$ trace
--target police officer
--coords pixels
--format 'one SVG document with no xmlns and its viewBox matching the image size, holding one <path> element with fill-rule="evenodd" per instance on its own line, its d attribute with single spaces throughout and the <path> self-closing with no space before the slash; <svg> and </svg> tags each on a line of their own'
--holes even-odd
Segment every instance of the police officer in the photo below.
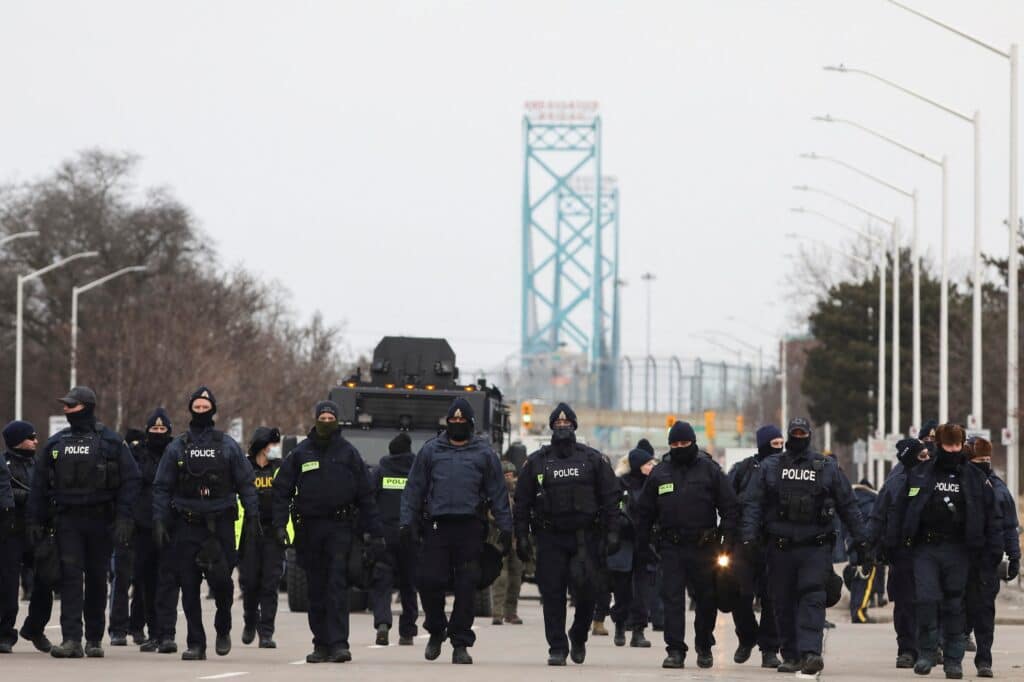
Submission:
<svg viewBox="0 0 1024 682">
<path fill-rule="evenodd" d="M 402 611 L 399 619 L 399 645 L 410 646 L 418 632 L 416 623 L 419 615 L 415 573 L 417 559 L 415 548 L 400 542 L 399 529 L 402 495 L 406 486 L 414 455 L 411 451 L 411 440 L 407 433 L 401 432 L 388 445 L 389 451 L 372 471 L 371 485 L 381 520 L 387 550 L 385 560 L 376 567 L 372 594 L 376 645 L 385 646 L 389 644 L 389 632 L 393 624 L 391 604 L 392 591 L 397 587 L 400 597 Z"/>
<path fill-rule="evenodd" d="M 139 642 L 141 652 L 153 652 L 158 648 L 160 628 L 158 624 L 156 600 L 161 558 L 153 537 L 153 486 L 161 458 L 172 439 L 172 422 L 165 408 L 158 407 L 147 417 L 145 434 L 132 445 L 132 451 L 141 473 L 141 489 L 133 508 L 136 531 L 133 542 L 133 595 L 130 612 L 130 625 L 136 637 L 145 632 L 143 641 Z M 113 621 L 114 608 L 110 613 Z"/>
<path fill-rule="evenodd" d="M 536 578 L 542 601 L 550 665 L 564 666 L 568 655 L 577 665 L 584 662 L 588 635 L 598 594 L 603 588 L 605 556 L 616 553 L 620 547 L 619 508 L 621 489 L 608 461 L 597 451 L 576 441 L 577 417 L 569 405 L 560 402 L 550 415 L 551 443 L 530 455 L 517 484 L 514 504 L 517 549 L 520 559 L 527 562 L 532 556 L 531 529 L 537 541 Z M 566 631 L 566 589 L 572 587 L 575 600 L 575 616 L 567 638 Z"/>
<path fill-rule="evenodd" d="M 837 511 L 866 563 L 870 563 L 863 522 L 849 483 L 833 458 L 824 456 L 810 448 L 811 426 L 805 418 L 797 417 L 789 422 L 784 452 L 777 456 L 766 458 L 750 483 L 743 504 L 741 536 L 748 557 L 759 551 L 758 543 L 766 533 L 768 542 L 768 570 L 783 658 L 779 671 L 815 674 L 823 670 L 822 643 L 825 622 L 825 579 L 831 572 L 831 553 L 835 538 L 833 520 Z"/>
<path fill-rule="evenodd" d="M 862 624 L 872 622 L 868 614 L 871 596 L 875 589 L 875 583 L 881 575 L 880 567 L 876 565 L 861 565 L 865 563 L 856 551 L 851 551 L 848 565 L 844 570 L 844 580 L 850 592 L 850 607 L 851 623 Z M 863 520 L 868 519 L 875 505 L 877 493 L 866 478 L 851 487 Z M 847 536 L 848 532 L 844 526 L 842 535 Z"/>
<path fill-rule="evenodd" d="M 713 665 L 712 647 L 715 642 L 713 635 L 717 614 L 713 591 L 713 572 L 718 550 L 724 545 L 728 551 L 734 543 L 739 504 L 728 479 L 717 463 L 697 447 L 695 431 L 689 423 L 678 421 L 670 429 L 668 439 L 670 451 L 652 471 L 643 487 L 637 507 L 637 544 L 645 554 L 651 554 L 652 526 L 657 523 L 659 529 L 657 543 L 661 554 L 662 594 L 665 610 L 665 638 L 667 655 L 662 664 L 664 668 L 683 668 L 687 647 L 684 640 L 685 634 L 686 592 L 688 588 L 696 604 L 694 637 L 698 666 L 706 669 Z"/>
<path fill-rule="evenodd" d="M 243 595 L 243 631 L 241 640 L 244 645 L 252 644 L 258 632 L 260 648 L 277 648 L 273 638 L 278 601 L 279 586 L 284 567 L 284 547 L 271 536 L 250 532 L 243 521 L 240 538 L 239 553 L 239 582 Z M 260 525 L 269 531 L 273 523 L 273 482 L 281 460 L 268 458 L 272 445 L 282 442 L 280 432 L 277 428 L 259 427 L 254 431 L 248 452 L 248 460 L 254 472 L 254 484 L 257 492 Z"/>
<path fill-rule="evenodd" d="M 897 461 L 878 494 L 867 523 L 868 541 L 890 565 L 888 588 L 889 599 L 893 602 L 893 622 L 897 637 L 897 668 L 906 669 L 913 667 L 918 657 L 915 587 L 912 550 L 903 544 L 901 508 L 906 497 L 908 472 L 921 462 L 927 461 L 930 456 L 924 442 L 916 438 L 907 438 L 896 443 Z"/>
<path fill-rule="evenodd" d="M 339 408 L 333 401 L 325 400 L 316 404 L 314 411 L 316 422 L 306 438 L 293 449 L 282 463 L 273 485 L 274 498 L 273 519 L 275 536 L 282 547 L 288 542 L 287 527 L 290 510 L 294 518 L 296 558 L 299 566 L 307 572 L 309 599 L 308 622 L 313 635 L 314 650 L 306 657 L 307 663 L 350 662 L 348 588 L 347 568 L 357 517 L 360 526 L 370 534 L 378 560 L 383 558 L 382 528 L 374 502 L 367 469 L 358 451 L 342 435 L 338 420 Z"/>
<path fill-rule="evenodd" d="M 424 652 L 426 660 L 435 660 L 440 654 L 444 638 L 449 638 L 453 647 L 452 664 L 472 664 L 472 659 L 467 650 L 476 640 L 472 630 L 476 584 L 480 576 L 480 560 L 486 536 L 486 508 L 490 510 L 499 529 L 499 541 L 505 556 L 512 550 L 512 521 L 507 491 L 498 457 L 485 438 L 477 435 L 473 408 L 465 398 L 457 398 L 450 404 L 445 420 L 445 431 L 424 444 L 415 458 L 401 502 L 400 535 L 407 544 L 417 545 L 422 537 L 418 582 L 425 615 L 424 628 L 431 634 Z M 450 619 L 445 616 L 445 591 L 452 582 L 454 603 Z"/>
<path fill-rule="evenodd" d="M 26 518 L 28 498 L 31 490 L 35 451 L 39 443 L 33 424 L 23 421 L 12 421 L 2 430 L 6 450 L 0 464 L 7 468 L 0 470 L 0 505 L 3 509 L 0 513 L 0 653 L 10 653 L 18 635 L 14 628 L 19 605 L 18 597 L 23 568 L 32 566 L 34 552 L 26 539 Z M 47 653 L 53 647 L 44 633 L 44 629 L 51 616 L 53 600 L 53 587 L 36 576 L 32 585 L 28 615 L 20 631 L 21 637 L 33 643 L 37 650 Z M 9 483 L 11 499 L 5 499 Z"/>
<path fill-rule="evenodd" d="M 159 549 L 171 552 L 187 624 L 187 648 L 181 660 L 205 660 L 207 637 L 202 621 L 200 588 L 204 574 L 215 599 L 216 654 L 226 656 L 231 650 L 231 607 L 234 589 L 231 573 L 236 563 L 234 524 L 238 512 L 236 495 L 240 496 L 249 532 L 257 536 L 261 534 L 253 471 L 236 441 L 222 431 L 213 428 L 217 408 L 213 391 L 203 385 L 189 396 L 188 407 L 191 417 L 188 430 L 169 444 L 159 464 L 153 488 L 154 539 Z M 160 630 L 170 632 L 174 624 L 162 622 Z"/>
<path fill-rule="evenodd" d="M 938 660 L 940 617 L 943 642 L 943 667 L 948 679 L 962 678 L 962 661 L 965 645 L 963 603 L 970 563 L 977 560 L 979 570 L 992 571 L 1002 557 L 1001 519 L 998 514 L 992 486 L 984 472 L 964 462 L 963 451 L 965 432 L 958 424 L 942 424 L 936 430 L 935 458 L 914 467 L 909 473 L 902 522 L 903 543 L 913 549 L 913 564 L 916 589 L 919 656 L 913 669 L 919 674 L 928 674 Z"/>
<path fill-rule="evenodd" d="M 974 632 L 976 639 L 976 652 L 974 660 L 979 677 L 993 677 L 992 666 L 992 649 L 995 621 L 995 601 L 1000 588 L 997 572 L 983 562 L 972 562 L 966 594 L 967 633 Z M 993 472 L 991 464 L 992 444 L 985 438 L 974 438 L 972 443 L 971 464 L 979 469 L 986 475 L 994 493 L 995 501 L 1002 519 L 1001 528 L 1002 550 L 1009 559 L 1007 575 L 1003 578 L 1008 581 L 1015 579 L 1019 573 L 1021 552 L 1017 524 L 1016 505 L 1005 483 Z"/>
<path fill-rule="evenodd" d="M 755 643 L 761 651 L 762 668 L 777 668 L 781 663 L 778 658 L 779 640 L 776 627 L 773 602 L 768 585 L 766 566 L 767 559 L 764 551 L 760 547 L 756 552 L 736 557 L 733 565 L 743 578 L 745 585 L 737 604 L 733 608 L 732 615 L 739 644 L 734 655 L 734 661 L 741 664 L 748 661 Z M 782 452 L 784 443 L 783 435 L 777 426 L 770 424 L 759 428 L 756 433 L 757 453 L 735 464 L 729 472 L 728 477 L 738 500 L 743 498 L 749 485 L 767 458 L 775 456 Z M 760 623 L 754 613 L 753 604 L 755 595 L 760 599 L 761 610 Z"/>
<path fill-rule="evenodd" d="M 623 527 L 623 546 L 631 545 L 633 549 L 629 574 L 629 586 L 617 589 L 615 606 L 612 610 L 612 619 L 615 624 L 614 645 L 625 646 L 625 630 L 631 630 L 629 645 L 636 648 L 650 648 L 651 644 L 643 634 L 649 620 L 648 609 L 650 594 L 654 589 L 656 567 L 649 563 L 649 552 L 639 551 L 636 541 L 636 531 L 637 507 L 644 484 L 657 463 L 653 453 L 638 446 L 629 452 L 626 458 L 627 471 L 618 478 L 623 490 L 623 509 L 626 523 Z M 626 597 L 620 605 L 619 593 Z"/>
<path fill-rule="evenodd" d="M 62 568 L 61 589 L 61 616 L 62 644 L 51 648 L 51 656 L 61 658 L 103 657 L 101 642 L 104 630 L 108 569 L 114 546 L 128 547 L 133 534 L 132 506 L 139 489 L 140 474 L 128 447 L 118 435 L 98 422 L 95 415 L 96 395 L 90 388 L 79 386 L 60 399 L 69 426 L 50 438 L 36 456 L 29 499 L 27 536 L 30 544 L 35 545 L 41 541 L 50 518 L 50 507 L 56 505 L 56 536 Z M 81 644 L 84 614 L 86 646 L 84 652 Z"/>
<path fill-rule="evenodd" d="M 130 599 L 129 591 L 133 583 L 135 548 L 135 540 L 139 532 L 137 522 L 131 543 L 124 547 L 115 547 L 112 560 L 110 587 L 110 609 L 108 627 L 110 646 L 127 646 L 127 632 L 138 624 L 131 619 L 131 605 L 141 605 L 140 590 L 135 590 Z M 135 452 L 144 437 L 144 432 L 129 427 L 125 432 L 124 440 L 138 463 L 138 459 Z M 132 508 L 138 508 L 142 494 L 141 486 L 140 491 Z M 142 635 L 135 631 L 136 644 L 142 644 Z"/>
</svg>

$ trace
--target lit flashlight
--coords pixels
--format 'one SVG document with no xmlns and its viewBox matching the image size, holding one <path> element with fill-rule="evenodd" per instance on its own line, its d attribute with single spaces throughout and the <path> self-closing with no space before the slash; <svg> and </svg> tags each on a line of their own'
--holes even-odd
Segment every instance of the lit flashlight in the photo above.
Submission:
<svg viewBox="0 0 1024 682">
<path fill-rule="evenodd" d="M 726 568 L 730 565 L 730 559 L 729 555 L 725 554 L 720 554 L 717 559 L 717 564 L 719 567 Z"/>
</svg>

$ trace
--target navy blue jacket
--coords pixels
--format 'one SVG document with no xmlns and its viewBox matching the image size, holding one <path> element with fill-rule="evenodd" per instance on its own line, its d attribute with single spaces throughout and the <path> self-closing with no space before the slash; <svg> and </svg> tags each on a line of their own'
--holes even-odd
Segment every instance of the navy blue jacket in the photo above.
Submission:
<svg viewBox="0 0 1024 682">
<path fill-rule="evenodd" d="M 86 494 L 67 494 L 57 490 L 50 474 L 55 460 L 53 455 L 61 439 L 66 436 L 93 432 L 65 428 L 50 438 L 36 454 L 33 469 L 33 480 L 29 496 L 28 517 L 32 522 L 43 524 L 51 517 L 51 508 L 54 503 L 59 507 L 87 506 L 114 502 L 117 517 L 130 519 L 132 515 L 132 506 L 138 494 L 140 485 L 140 475 L 136 462 L 124 440 L 117 433 L 97 423 L 95 429 L 100 439 L 99 447 L 102 453 L 110 459 L 117 459 L 120 482 L 116 490 L 99 490 Z"/>
<path fill-rule="evenodd" d="M 320 481 L 304 489 L 313 488 L 331 499 L 321 499 L 321 495 L 310 492 L 302 503 L 329 513 L 342 506 L 353 506 L 359 510 L 359 527 L 374 537 L 382 537 L 382 527 L 370 482 L 369 472 L 360 454 L 354 446 L 342 436 L 340 430 L 333 433 L 327 443 L 317 440 L 315 430 L 311 430 L 307 438 L 300 442 L 281 463 L 273 484 L 273 523 L 276 528 L 286 527 L 296 493 L 301 494 L 300 482 L 303 475 L 319 475 L 327 471 L 326 465 L 321 469 L 320 464 L 329 459 L 340 473 L 334 475 L 350 477 L 345 481 Z M 328 482 L 328 487 L 319 485 Z"/>
<path fill-rule="evenodd" d="M 254 483 L 253 469 L 236 441 L 225 433 L 222 441 L 223 455 L 227 460 L 233 483 L 233 494 L 214 498 L 200 498 L 184 497 L 178 494 L 177 487 L 179 468 L 184 455 L 185 442 L 184 435 L 178 436 L 168 445 L 160 462 L 153 485 L 153 521 L 169 521 L 173 510 L 201 514 L 212 514 L 235 508 L 239 496 L 246 516 L 258 514 L 258 503 Z M 214 428 L 197 429 L 190 426 L 189 433 L 195 446 L 213 445 Z"/>
<path fill-rule="evenodd" d="M 1001 559 L 1003 552 L 1002 520 L 999 508 L 996 504 L 994 490 L 985 473 L 970 464 L 961 464 L 956 469 L 966 506 L 964 513 L 965 527 L 965 543 L 969 549 L 981 553 L 983 560 L 995 564 Z M 923 512 L 934 490 L 937 477 L 935 459 L 917 464 L 908 474 L 906 494 L 902 502 L 902 533 L 904 544 L 911 543 L 918 537 Z"/>
<path fill-rule="evenodd" d="M 420 521 L 424 512 L 432 518 L 451 516 L 475 516 L 483 503 L 487 503 L 500 531 L 512 532 L 512 515 L 501 463 L 489 443 L 476 435 L 465 445 L 453 446 L 444 432 L 424 444 L 416 456 L 401 501 L 400 525 L 405 526 Z"/>
<path fill-rule="evenodd" d="M 994 490 L 995 502 L 1001 512 L 1002 524 L 1003 550 L 1008 557 L 1019 559 L 1021 555 L 1020 543 L 1018 531 L 1018 520 L 1016 507 L 1013 498 L 1006 485 L 996 474 L 992 473 L 987 476 Z"/>
<path fill-rule="evenodd" d="M 32 486 L 34 463 L 34 457 L 29 455 L 17 453 L 12 450 L 7 450 L 4 455 L 4 462 L 10 482 L 17 516 L 23 523 L 27 512 L 29 494 Z M 0 497 L 2 497 L 2 490 L 7 486 L 0 480 Z M 0 479 L 4 476 L 4 472 L 0 472 Z M 6 507 L 4 503 L 0 503 L 0 507 Z"/>
<path fill-rule="evenodd" d="M 392 540 L 396 537 L 400 521 L 401 499 L 404 489 L 400 492 L 392 487 L 384 487 L 384 480 L 388 479 L 396 485 L 403 479 L 407 482 L 414 458 L 413 452 L 383 455 L 377 467 L 371 469 L 370 483 L 382 522 Z"/>
<path fill-rule="evenodd" d="M 861 517 L 865 524 L 865 535 L 870 539 L 870 516 L 877 500 L 879 496 L 877 492 L 870 488 L 856 483 L 852 488 L 854 495 Z M 844 548 L 849 548 L 849 553 L 847 559 L 857 564 L 859 560 L 851 546 L 851 536 L 849 531 L 843 523 L 841 529 L 842 544 Z"/>
<path fill-rule="evenodd" d="M 779 517 L 779 494 L 780 473 L 784 461 L 791 461 L 797 465 L 821 461 L 820 480 L 815 481 L 822 497 L 821 504 L 831 501 L 837 514 L 849 531 L 855 544 L 864 541 L 866 536 L 862 517 L 848 480 L 833 458 L 809 450 L 794 457 L 787 453 L 767 458 L 752 478 L 742 501 L 741 538 L 743 542 L 755 542 L 760 540 L 764 533 L 800 542 L 834 531 L 834 520 L 824 518 L 816 522 L 797 523 Z"/>
<path fill-rule="evenodd" d="M 651 536 L 652 524 L 657 523 L 661 529 L 671 528 L 684 534 L 717 528 L 724 534 L 732 536 L 735 532 L 739 511 L 737 498 L 727 476 L 713 459 L 702 452 L 689 464 L 674 463 L 670 454 L 665 455 L 660 463 L 653 468 L 644 485 L 636 506 L 636 524 L 638 543 L 647 544 Z"/>
<path fill-rule="evenodd" d="M 0 464 L 0 509 L 15 509 L 15 503 L 11 480 L 11 475 L 5 458 Z"/>
<path fill-rule="evenodd" d="M 867 520 L 867 531 L 868 541 L 872 546 L 884 548 L 888 553 L 898 551 L 903 541 L 902 530 L 901 501 L 905 498 L 907 490 L 907 470 L 898 462 L 891 471 L 876 498 Z"/>
<path fill-rule="evenodd" d="M 153 528 L 153 486 L 162 457 L 162 453 L 155 452 L 146 445 L 144 441 L 134 446 L 132 450 L 139 468 L 141 476 L 140 492 L 133 506 L 135 524 L 141 528 Z"/>
</svg>

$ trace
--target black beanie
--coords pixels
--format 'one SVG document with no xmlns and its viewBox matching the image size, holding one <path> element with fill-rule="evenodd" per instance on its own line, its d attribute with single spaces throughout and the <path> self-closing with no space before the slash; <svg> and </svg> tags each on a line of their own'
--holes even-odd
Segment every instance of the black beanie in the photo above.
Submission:
<svg viewBox="0 0 1024 682">
<path fill-rule="evenodd" d="M 272 444 L 280 443 L 281 439 L 281 435 L 279 429 L 275 427 L 271 428 L 263 426 L 259 426 L 254 430 L 248 453 L 253 457 L 269 445 Z"/>
<path fill-rule="evenodd" d="M 36 432 L 35 428 L 30 422 L 24 421 L 16 420 L 7 424 L 2 431 L 3 436 L 7 449 L 13 449 Z"/>
<path fill-rule="evenodd" d="M 554 424 L 556 420 L 562 419 L 570 421 L 574 430 L 578 428 L 578 423 L 576 414 L 568 404 L 561 402 L 555 408 L 549 417 L 549 427 L 554 430 Z"/>
<path fill-rule="evenodd" d="M 202 398 L 207 400 L 211 403 L 212 407 L 210 414 L 216 414 L 217 408 L 217 403 L 214 395 L 210 389 L 206 386 L 199 386 L 190 396 L 188 403 L 189 410 L 191 413 L 193 403 L 198 399 Z"/>
<path fill-rule="evenodd" d="M 146 426 L 147 431 L 154 426 L 159 425 L 164 425 L 167 429 L 169 434 L 172 430 L 172 422 L 166 410 L 162 407 L 158 407 L 147 417 Z"/>
<path fill-rule="evenodd" d="M 688 422 L 682 421 L 676 421 L 670 429 L 668 437 L 668 443 L 681 442 L 689 441 L 695 443 L 697 439 L 694 429 Z"/>
<path fill-rule="evenodd" d="M 938 428 L 939 425 L 937 420 L 932 419 L 925 422 L 922 426 L 918 434 L 918 440 L 925 440 L 928 436 L 935 437 L 934 431 Z"/>
<path fill-rule="evenodd" d="M 645 450 L 637 448 L 630 451 L 628 455 L 628 460 L 631 472 L 639 472 L 641 467 L 648 462 L 654 459 L 653 455 Z"/>
<path fill-rule="evenodd" d="M 464 398 L 460 397 L 452 401 L 446 416 L 446 420 L 450 420 L 454 417 L 461 417 L 467 420 L 468 422 L 473 423 L 475 418 L 474 411 L 469 401 Z"/>
<path fill-rule="evenodd" d="M 411 452 L 411 439 L 407 433 L 403 432 L 398 434 L 395 438 L 390 441 L 388 448 L 389 454 L 393 455 L 409 453 Z"/>
<path fill-rule="evenodd" d="M 636 448 L 647 452 L 653 457 L 655 454 L 654 448 L 650 442 L 645 438 L 641 438 L 637 443 Z"/>
<path fill-rule="evenodd" d="M 339 408 L 337 404 L 330 400 L 322 400 L 315 405 L 314 414 L 315 412 L 314 418 L 318 419 L 321 414 L 328 413 L 332 414 L 337 419 L 339 416 Z"/>
</svg>

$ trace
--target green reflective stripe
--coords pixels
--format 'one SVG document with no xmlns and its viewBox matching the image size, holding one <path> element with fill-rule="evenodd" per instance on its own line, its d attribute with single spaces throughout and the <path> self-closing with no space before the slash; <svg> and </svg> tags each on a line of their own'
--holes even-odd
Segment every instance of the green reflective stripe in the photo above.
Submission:
<svg viewBox="0 0 1024 682">
<path fill-rule="evenodd" d="M 674 492 L 674 483 L 667 483 L 659 485 L 658 490 L 658 494 L 661 495 L 668 494 Z"/>
<path fill-rule="evenodd" d="M 304 473 L 315 470 L 319 469 L 320 465 L 320 461 L 312 461 L 301 464 L 301 472 Z"/>
<path fill-rule="evenodd" d="M 59 451 L 58 449 L 54 449 L 53 451 L 52 449 L 52 457 L 53 459 L 57 459 L 59 455 Z"/>
<path fill-rule="evenodd" d="M 404 477 L 384 477 L 382 480 L 382 488 L 385 490 L 404 490 L 408 479 Z"/>
<path fill-rule="evenodd" d="M 538 484 L 543 484 L 544 477 L 543 473 L 536 475 L 536 479 Z"/>
<path fill-rule="evenodd" d="M 920 487 L 913 487 L 909 489 L 908 497 L 913 497 L 917 495 L 920 491 Z"/>
</svg>

